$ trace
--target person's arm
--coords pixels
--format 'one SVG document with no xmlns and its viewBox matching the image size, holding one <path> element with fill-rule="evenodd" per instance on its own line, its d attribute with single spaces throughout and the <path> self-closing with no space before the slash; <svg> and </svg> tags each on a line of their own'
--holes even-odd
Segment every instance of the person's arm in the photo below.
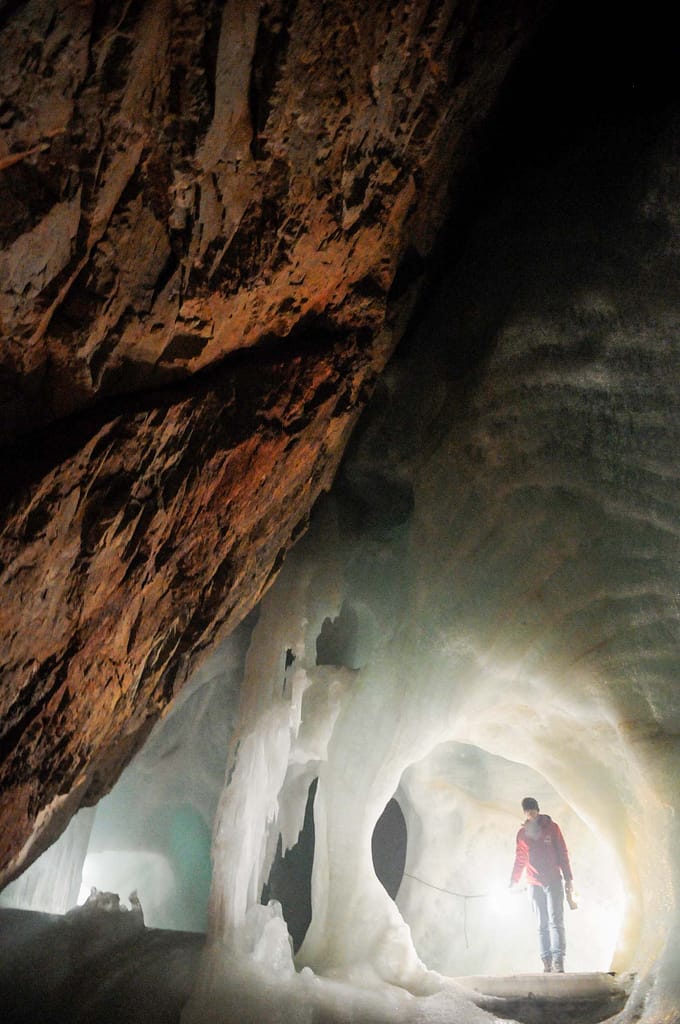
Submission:
<svg viewBox="0 0 680 1024">
<path fill-rule="evenodd" d="M 528 843 L 522 838 L 521 830 L 517 833 L 516 844 L 516 850 L 515 859 L 511 875 L 510 886 L 518 883 L 521 877 L 523 871 L 528 861 Z"/>
<path fill-rule="evenodd" d="M 556 846 L 558 863 L 561 869 L 567 887 L 571 888 L 573 880 L 573 876 L 570 864 L 569 856 L 565 840 L 559 826 L 553 821 L 555 848 Z"/>
</svg>

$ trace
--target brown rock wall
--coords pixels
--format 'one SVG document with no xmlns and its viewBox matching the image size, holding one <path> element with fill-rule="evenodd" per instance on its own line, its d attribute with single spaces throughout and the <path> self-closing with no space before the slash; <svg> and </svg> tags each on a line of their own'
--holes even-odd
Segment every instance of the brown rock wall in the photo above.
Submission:
<svg viewBox="0 0 680 1024">
<path fill-rule="evenodd" d="M 0 7 L 0 286 L 0 434 L 5 444 L 0 532 L 0 716 L 0 866 L 14 875 L 57 834 L 81 801 L 92 802 L 109 787 L 203 651 L 238 623 L 271 581 L 320 491 L 330 484 L 349 432 L 399 334 L 401 313 L 390 293 L 397 269 L 410 252 L 426 253 L 446 212 L 448 190 L 518 48 L 539 16 L 529 0 L 505 4 L 275 0 L 92 2 L 32 0 Z"/>
<path fill-rule="evenodd" d="M 3 858 L 11 857 L 17 830 L 26 838 L 26 829 L 44 804 L 77 789 L 88 803 L 98 798 L 111 778 L 99 762 L 120 768 L 115 750 L 122 744 L 128 757 L 131 735 L 143 738 L 203 651 L 242 619 L 275 573 L 304 516 L 322 488 L 329 486 L 359 401 L 357 391 L 374 371 L 369 358 L 359 356 L 357 342 L 345 336 L 326 347 L 291 346 L 284 362 L 275 352 L 261 353 L 258 364 L 222 368 L 182 389 L 144 398 L 100 424 L 89 421 L 80 443 L 70 446 L 59 436 L 36 479 L 25 483 L 0 537 L 3 602 L 0 612 L 3 685 L 0 698 L 2 724 L 0 782 L 5 793 L 20 785 L 31 787 L 22 822 L 16 814 L 0 840 Z"/>
<path fill-rule="evenodd" d="M 0 30 L 0 47 L 18 58 L 4 63 L 0 78 L 3 97 L 2 256 L 0 287 L 2 428 L 7 437 L 90 404 L 98 394 L 128 392 L 192 373 L 267 336 L 285 337 L 306 315 L 322 313 L 338 326 L 379 326 L 397 265 L 409 245 L 426 252 L 443 211 L 453 158 L 460 159 L 471 125 L 484 116 L 516 46 L 520 2 L 490 20 L 485 5 L 337 2 L 240 0 L 225 4 L 152 0 L 136 4 L 50 3 L 27 3 Z"/>
</svg>

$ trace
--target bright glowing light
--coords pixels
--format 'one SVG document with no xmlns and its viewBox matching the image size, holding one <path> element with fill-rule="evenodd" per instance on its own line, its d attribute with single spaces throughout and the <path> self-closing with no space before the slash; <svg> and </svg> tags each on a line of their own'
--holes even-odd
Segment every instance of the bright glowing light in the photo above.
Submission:
<svg viewBox="0 0 680 1024">
<path fill-rule="evenodd" d="M 101 890 L 119 893 L 122 905 L 126 903 L 130 891 L 137 889 L 148 923 L 149 909 L 153 920 L 153 912 L 157 906 L 161 906 L 175 887 L 175 877 L 166 859 L 159 854 L 145 851 L 122 851 L 116 850 L 88 854 L 83 868 L 82 879 L 78 900 L 80 906 L 89 895 L 92 885 Z"/>
<path fill-rule="evenodd" d="M 518 911 L 518 895 L 526 891 L 517 887 L 510 888 L 499 882 L 493 884 L 490 889 L 488 895 L 489 905 L 492 912 L 500 916 L 506 917 L 510 915 L 515 915 Z"/>
</svg>

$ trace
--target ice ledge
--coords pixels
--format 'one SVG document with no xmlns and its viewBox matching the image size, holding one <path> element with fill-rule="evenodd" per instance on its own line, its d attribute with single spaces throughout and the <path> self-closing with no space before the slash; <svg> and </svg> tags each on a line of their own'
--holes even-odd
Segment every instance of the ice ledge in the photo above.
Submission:
<svg viewBox="0 0 680 1024">
<path fill-rule="evenodd" d="M 630 994 L 634 980 L 634 974 L 617 975 L 610 973 L 581 973 L 541 974 L 519 974 L 501 977 L 469 976 L 455 979 L 477 1006 L 505 1019 L 517 1020 L 526 1024 L 543 1024 L 548 1019 L 554 1024 L 567 1021 L 576 1024 L 595 1024 L 612 1016 L 622 1010 Z"/>
</svg>

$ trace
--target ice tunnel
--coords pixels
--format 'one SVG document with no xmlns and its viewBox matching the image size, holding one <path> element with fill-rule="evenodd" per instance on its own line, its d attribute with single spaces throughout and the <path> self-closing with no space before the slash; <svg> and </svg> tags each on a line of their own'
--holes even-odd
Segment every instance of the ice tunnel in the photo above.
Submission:
<svg viewBox="0 0 680 1024">
<path fill-rule="evenodd" d="M 147 927 L 207 936 L 181 1017 L 183 1024 L 271 1021 L 280 1024 L 479 1022 L 494 1020 L 500 1004 L 471 997 L 471 978 L 532 974 L 540 969 L 535 930 L 524 893 L 508 890 L 522 797 L 531 792 L 563 829 L 570 851 L 579 907 L 566 915 L 568 975 L 613 974 L 626 979 L 625 1000 L 608 1016 L 618 1024 L 669 1024 L 680 1020 L 680 805 L 679 591 L 680 554 L 680 353 L 678 109 L 618 111 L 604 138 L 600 120 L 557 152 L 540 152 L 475 200 L 475 218 L 446 240 L 429 288 L 350 442 L 332 488 L 317 501 L 308 527 L 253 613 L 206 658 L 108 797 L 76 816 L 60 840 L 0 896 L 1 904 L 63 914 L 95 887 L 140 893 Z M 397 806 L 391 831 L 382 815 Z"/>
<path fill-rule="evenodd" d="M 605 199 L 598 173 L 574 159 L 568 180 L 531 195 L 531 216 L 523 204 L 535 181 L 502 198 L 514 240 L 499 233 L 498 210 L 492 210 L 454 278 L 444 279 L 435 303 L 386 376 L 384 390 L 363 425 L 336 489 L 267 601 L 300 599 L 299 636 L 283 635 L 277 649 L 294 648 L 301 709 L 295 707 L 288 767 L 280 769 L 282 799 L 312 763 L 318 779 L 312 921 L 297 961 L 327 976 L 369 964 L 382 979 L 418 991 L 432 971 L 449 976 L 531 969 L 535 950 L 515 907 L 509 932 L 491 892 L 506 881 L 515 814 L 511 792 L 535 791 L 570 833 L 582 905 L 568 921 L 573 969 L 627 972 L 659 979 L 649 1018 L 677 1008 L 673 900 L 677 830 L 672 794 L 678 774 L 673 669 L 678 638 L 674 614 L 677 562 L 677 423 L 673 395 L 677 378 L 676 305 L 663 288 L 673 257 L 659 218 L 658 172 L 665 176 L 674 159 L 657 137 L 647 174 Z M 408 831 L 406 869 L 394 906 L 378 884 L 370 859 L 370 837 L 384 806 L 397 793 Z M 493 325 L 493 343 L 483 363 L 465 378 L 439 373 L 461 332 L 485 335 Z M 234 891 L 225 904 L 224 928 L 237 930 L 246 907 Z M 218 841 L 239 860 L 227 837 L 235 792 L 225 795 Z M 583 206 L 565 231 L 562 209 L 578 186 Z M 529 278 L 503 278 L 521 256 L 533 268 Z"/>
</svg>

